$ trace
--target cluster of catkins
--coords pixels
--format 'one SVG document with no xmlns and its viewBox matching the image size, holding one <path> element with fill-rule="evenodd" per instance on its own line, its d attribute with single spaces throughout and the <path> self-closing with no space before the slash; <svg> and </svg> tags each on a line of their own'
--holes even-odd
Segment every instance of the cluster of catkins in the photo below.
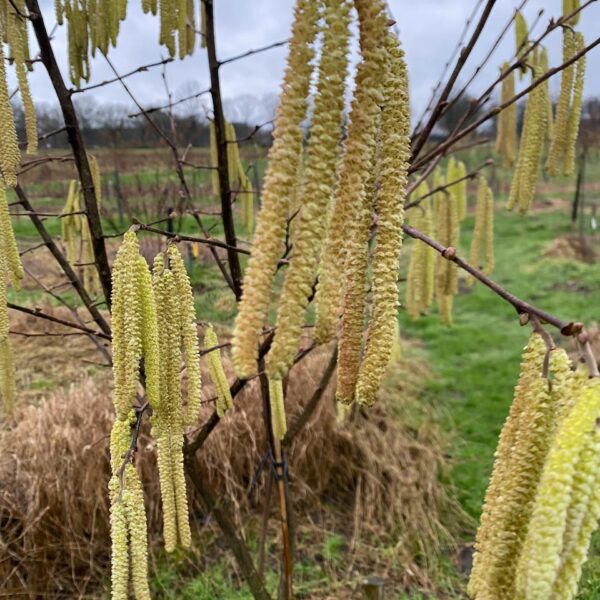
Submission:
<svg viewBox="0 0 600 600">
<path fill-rule="evenodd" d="M 9 60 L 13 62 L 24 110 L 26 135 L 27 139 L 27 153 L 33 153 L 37 152 L 37 131 L 36 116 L 28 82 L 27 73 L 32 67 L 29 50 L 26 10 L 24 0 L 1 0 L 0 5 L 0 33 L 1 37 L 0 48 L 0 113 L 3 117 L 3 122 L 0 128 L 0 171 L 4 184 L 11 187 L 15 186 L 17 182 L 17 172 L 21 157 L 8 86 L 6 66 Z"/>
<path fill-rule="evenodd" d="M 244 228 L 248 232 L 252 232 L 254 227 L 254 191 L 252 183 L 241 161 L 235 128 L 233 124 L 227 121 L 225 122 L 227 149 L 228 179 L 231 190 L 236 190 L 236 196 L 239 200 Z M 212 120 L 209 125 L 210 137 L 210 150 L 212 170 L 212 193 L 218 196 L 220 192 L 219 174 L 217 169 L 218 163 L 218 151 L 215 126 Z"/>
<path fill-rule="evenodd" d="M 87 218 L 85 214 L 81 185 L 77 180 L 71 180 L 69 184 L 67 199 L 63 208 L 61 221 L 62 237 L 65 246 L 67 259 L 72 265 L 81 264 L 82 277 L 83 285 L 92 296 L 101 293 L 101 289 L 98 272 L 96 268 L 91 235 Z M 88 159 L 95 191 L 96 199 L 99 208 L 101 201 L 101 178 L 98 163 L 93 155 L 88 155 Z"/>
<path fill-rule="evenodd" d="M 585 561 L 591 537 L 600 516 L 600 378 L 590 378 L 583 365 L 574 371 L 566 352 L 560 348 L 548 351 L 541 335 L 532 335 L 524 351 L 519 379 L 510 412 L 501 433 L 475 545 L 474 561 L 468 589 L 470 596 L 477 600 L 569 600 L 575 597 L 582 566 Z"/>
<path fill-rule="evenodd" d="M 496 150 L 501 154 L 503 167 L 514 166 L 515 170 L 508 200 L 508 209 L 518 206 L 520 212 L 527 212 L 534 196 L 546 144 L 548 145 L 545 167 L 548 174 L 552 177 L 559 175 L 561 162 L 563 175 L 571 175 L 574 170 L 576 145 L 580 123 L 585 72 L 585 54 L 575 62 L 562 70 L 560 94 L 554 111 L 547 79 L 533 89 L 527 99 L 519 147 L 517 153 L 517 105 L 513 103 L 500 112 L 497 122 Z M 517 56 L 526 62 L 525 71 L 530 71 L 532 83 L 548 71 L 548 57 L 546 49 L 538 45 L 531 49 L 531 43 L 528 39 L 527 25 L 522 14 L 518 12 L 515 19 Z M 574 30 L 580 13 L 565 21 L 563 28 L 563 63 L 568 61 L 584 48 L 583 34 Z M 515 70 L 505 62 L 502 69 L 501 105 L 511 100 L 515 93 Z M 579 2 L 564 0 L 563 5 L 563 19 L 579 7 Z"/>
<path fill-rule="evenodd" d="M 97 50 L 102 54 L 107 54 L 111 45 L 115 48 L 121 23 L 127 16 L 127 0 L 55 0 L 55 11 L 57 22 L 61 26 L 66 19 L 68 46 L 69 70 L 71 82 L 79 88 L 82 81 L 89 81 L 90 76 L 89 57 L 94 57 Z M 159 12 L 160 26 L 159 43 L 166 47 L 172 58 L 177 52 L 181 59 L 194 52 L 196 41 L 196 28 L 197 20 L 194 0 L 142 0 L 143 12 L 155 15 Z M 205 46 L 204 21 L 202 17 L 200 31 L 202 46 Z M 201 18 L 204 14 L 204 1 L 201 0 Z"/>
<path fill-rule="evenodd" d="M 10 219 L 8 205 L 4 186 L 0 185 L 0 395 L 3 401 L 4 413 L 9 414 L 13 411 L 15 396 L 15 368 L 12 348 L 9 336 L 9 326 L 7 300 L 7 288 L 10 282 L 15 289 L 19 289 L 24 275 L 19 253 Z"/>
<path fill-rule="evenodd" d="M 265 361 L 270 386 L 276 436 L 285 435 L 282 381 L 292 365 L 300 343 L 307 307 L 314 295 L 316 308 L 315 342 L 326 343 L 340 332 L 337 399 L 344 403 L 372 404 L 395 341 L 397 301 L 397 264 L 402 241 L 403 204 L 409 149 L 409 106 L 407 77 L 403 51 L 389 27 L 385 3 L 380 0 L 354 0 L 359 22 L 361 61 L 357 68 L 354 93 L 346 136 L 340 151 L 352 3 L 347 0 L 297 0 L 282 94 L 278 110 L 252 252 L 247 266 L 233 341 L 233 360 L 238 376 L 246 378 L 256 374 L 258 348 L 270 307 L 275 275 L 284 249 L 288 221 L 294 220 L 293 248 L 279 297 L 273 341 Z M 315 50 L 315 39 L 323 32 L 312 110 L 310 138 L 305 149 L 302 125 L 307 116 Z M 372 301 L 367 336 L 364 340 L 369 272 Z M 372 223 L 376 222 L 376 235 L 371 248 Z"/>
<path fill-rule="evenodd" d="M 434 170 L 431 193 L 427 182 L 422 182 L 413 193 L 410 223 L 429 238 L 435 238 L 447 248 L 457 248 L 460 236 L 460 225 L 467 213 L 467 176 L 465 164 L 450 157 L 445 176 L 440 168 Z M 408 269 L 405 304 L 408 314 L 415 319 L 427 312 L 435 298 L 443 324 L 451 325 L 453 300 L 458 290 L 458 266 L 420 240 L 415 240 L 412 245 Z M 478 187 L 474 229 L 470 249 L 471 263 L 488 274 L 494 270 L 493 224 L 494 214 L 493 195 L 485 177 L 481 174 L 478 179 Z M 474 278 L 469 278 L 469 284 L 474 283 Z"/>
<path fill-rule="evenodd" d="M 166 551 L 173 551 L 178 543 L 187 548 L 191 542 L 183 459 L 184 426 L 195 423 L 201 402 L 201 379 L 193 293 L 181 254 L 175 245 L 170 245 L 165 255 L 161 253 L 155 258 L 152 273 L 139 251 L 139 244 L 135 232 L 126 233 L 113 266 L 112 325 L 115 420 L 111 436 L 111 459 L 112 477 L 110 481 L 112 558 L 112 600 L 126 600 L 130 582 L 137 600 L 149 598 L 147 571 L 147 529 L 142 485 L 133 462 L 135 449 L 132 445 L 139 412 L 138 392 L 141 360 L 143 360 L 146 395 L 151 410 L 152 436 L 156 442 L 158 467 L 163 511 L 163 531 Z M 216 405 L 221 414 L 232 405 L 224 373 L 214 332 L 209 328 L 206 336 L 211 376 L 219 395 L 225 398 Z M 182 358 L 187 372 L 187 395 L 184 403 L 180 374 Z"/>
</svg>

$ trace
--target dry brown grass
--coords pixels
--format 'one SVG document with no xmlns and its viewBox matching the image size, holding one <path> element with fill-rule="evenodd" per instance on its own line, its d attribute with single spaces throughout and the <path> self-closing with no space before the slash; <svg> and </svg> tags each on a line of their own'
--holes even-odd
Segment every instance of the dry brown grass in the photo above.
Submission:
<svg viewBox="0 0 600 600">
<path fill-rule="evenodd" d="M 431 578 L 436 560 L 453 545 L 453 533 L 464 519 L 439 479 L 446 466 L 441 442 L 434 427 L 406 425 L 395 416 L 415 402 L 415 393 L 427 375 L 423 362 L 413 359 L 397 364 L 383 391 L 383 401 L 370 411 L 356 413 L 347 425 L 340 427 L 335 422 L 332 384 L 327 390 L 316 413 L 294 444 L 289 456 L 291 489 L 297 518 L 300 557 L 311 562 L 318 561 L 322 540 L 333 532 L 343 537 L 347 548 L 336 598 L 348 597 L 351 582 L 374 571 L 389 578 L 396 590 L 403 586 L 433 587 Z M 48 395 L 39 405 L 21 408 L 15 425 L 0 433 L 0 589 L 10 597 L 84 598 L 106 588 L 109 556 L 107 483 L 108 477 L 108 434 L 113 416 L 108 375 L 85 379 Z M 266 447 L 257 382 L 250 384 L 236 400 L 236 408 L 215 431 L 197 456 L 218 497 L 233 510 L 240 531 L 249 534 L 256 529 L 263 505 L 267 478 L 264 471 L 251 488 Z M 199 573 L 212 561 L 226 553 L 221 537 L 191 489 L 191 519 L 198 539 L 192 560 L 185 560 L 184 576 Z M 145 428 L 140 439 L 137 462 L 145 484 L 151 543 L 160 549 L 160 501 L 156 474 L 154 445 Z M 288 393 L 289 421 L 293 421 L 316 385 L 327 362 L 330 349 L 317 350 L 291 373 Z M 277 559 L 278 520 L 272 517 L 269 532 L 274 567 Z M 205 373 L 205 398 L 213 396 Z M 310 597 L 332 597 L 325 588 Z M 199 423 L 213 410 L 205 405 Z"/>
<path fill-rule="evenodd" d="M 569 235 L 555 239 L 544 251 L 544 256 L 578 261 L 588 263 L 594 263 L 598 258 L 595 241 L 591 236 Z"/>
</svg>

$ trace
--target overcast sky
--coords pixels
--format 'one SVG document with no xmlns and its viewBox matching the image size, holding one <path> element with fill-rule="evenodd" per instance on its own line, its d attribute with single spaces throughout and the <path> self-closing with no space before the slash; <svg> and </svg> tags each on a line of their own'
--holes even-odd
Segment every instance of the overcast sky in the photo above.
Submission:
<svg viewBox="0 0 600 600">
<path fill-rule="evenodd" d="M 465 22 L 477 4 L 477 0 L 389 0 L 390 9 L 394 16 L 407 57 L 410 77 L 412 110 L 415 115 L 427 103 L 431 90 L 456 44 Z M 290 0 L 215 0 L 218 54 L 221 59 L 286 38 L 289 34 L 294 1 Z M 230 99 L 242 95 L 261 97 L 278 92 L 287 50 L 283 46 L 222 67 L 223 96 Z M 140 0 L 129 0 L 128 17 L 122 24 L 117 48 L 110 51 L 110 57 L 121 73 L 165 57 L 167 52 L 158 45 L 158 18 L 141 13 Z M 208 86 L 206 51 L 198 48 L 192 56 L 169 65 L 167 71 L 169 86 L 176 99 Z M 517 0 L 497 0 L 486 29 L 473 56 L 463 73 L 462 81 L 466 81 L 508 21 L 516 4 Z M 128 80 L 139 99 L 147 107 L 165 99 L 164 85 L 158 67 L 148 72 L 134 76 Z M 503 60 L 514 54 L 513 31 L 498 48 L 471 88 L 474 93 L 483 90 L 495 76 Z M 528 23 L 532 24 L 541 8 L 545 11 L 533 33 L 542 32 L 551 17 L 560 15 L 562 0 L 529 0 L 524 13 Z M 595 2 L 583 13 L 580 25 L 588 43 L 600 35 L 600 2 Z M 35 102 L 55 101 L 42 65 L 36 64 L 35 71 L 30 77 Z M 589 55 L 586 95 L 600 95 L 600 46 Z M 131 104 L 120 85 L 116 83 L 85 94 L 92 95 L 98 102 Z M 54 46 L 58 61 L 66 74 L 67 49 L 64 26 L 55 33 Z M 91 62 L 92 83 L 97 83 L 113 76 L 102 57 Z M 556 32 L 547 38 L 551 66 L 560 63 L 561 35 Z M 51 28 L 55 22 L 52 0 L 41 0 L 47 27 Z M 38 51 L 32 35 L 32 55 Z M 558 88 L 557 79 L 551 86 L 554 94 Z"/>
</svg>

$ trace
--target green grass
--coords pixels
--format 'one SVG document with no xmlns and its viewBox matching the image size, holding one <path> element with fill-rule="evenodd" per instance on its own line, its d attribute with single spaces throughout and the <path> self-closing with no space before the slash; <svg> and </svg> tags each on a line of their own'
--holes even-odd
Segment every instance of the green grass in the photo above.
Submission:
<svg viewBox="0 0 600 600">
<path fill-rule="evenodd" d="M 404 335 L 422 339 L 429 354 L 434 374 L 425 391 L 427 400 L 442 409 L 444 425 L 454 436 L 451 453 L 454 464 L 452 478 L 462 504 L 469 514 L 478 518 L 493 461 L 493 455 L 500 429 L 507 414 L 518 373 L 521 351 L 531 330 L 529 326 L 520 327 L 515 309 L 479 283 L 473 289 L 466 289 L 455 299 L 453 328 L 441 326 L 435 313 L 414 322 L 404 313 L 400 315 Z M 600 319 L 600 263 L 592 265 L 542 256 L 545 247 L 558 237 L 572 233 L 568 215 L 558 212 L 525 215 L 506 213 L 498 201 L 495 227 L 496 269 L 493 276 L 496 281 L 518 296 L 565 320 L 580 320 L 587 322 Z M 599 598 L 598 591 L 591 591 L 600 573 L 600 559 L 592 559 L 583 581 L 581 598 L 592 600 Z M 463 251 L 468 247 L 474 220 L 467 218 L 462 226 L 463 234 L 460 245 Z M 551 331 L 556 340 L 561 341 L 559 332 Z M 568 341 L 563 339 L 562 344 L 570 348 Z"/>
</svg>

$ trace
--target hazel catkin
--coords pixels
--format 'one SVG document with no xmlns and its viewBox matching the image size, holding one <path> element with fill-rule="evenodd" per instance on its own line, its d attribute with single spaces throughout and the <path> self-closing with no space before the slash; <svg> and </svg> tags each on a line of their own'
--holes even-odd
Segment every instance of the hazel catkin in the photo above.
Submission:
<svg viewBox="0 0 600 600">
<path fill-rule="evenodd" d="M 336 178 L 336 165 L 344 102 L 344 91 L 348 60 L 349 17 L 350 6 L 346 0 L 325 0 L 325 28 L 317 89 L 313 113 L 310 144 L 303 173 L 299 212 L 296 217 L 297 225 L 293 240 L 294 252 L 287 269 L 278 307 L 275 334 L 271 348 L 266 359 L 266 370 L 269 377 L 281 378 L 285 376 L 293 361 L 298 348 L 306 311 L 315 280 L 322 247 L 328 224 L 329 205 Z"/>
<path fill-rule="evenodd" d="M 268 311 L 272 283 L 278 261 L 283 249 L 288 208 L 288 195 L 294 184 L 300 158 L 303 134 L 300 126 L 306 115 L 307 99 L 312 71 L 313 43 L 317 32 L 318 6 L 313 0 L 299 0 L 296 6 L 291 38 L 289 44 L 289 54 L 280 102 L 277 113 L 262 196 L 262 207 L 258 217 L 251 255 L 244 275 L 243 294 L 235 322 L 232 349 L 233 363 L 238 376 L 245 379 L 256 373 L 258 347 L 262 327 Z"/>
<path fill-rule="evenodd" d="M 381 150 L 380 184 L 377 200 L 377 229 L 372 281 L 373 295 L 372 313 L 368 328 L 366 346 L 358 376 L 356 398 L 359 404 L 373 405 L 384 373 L 391 357 L 397 325 L 398 295 L 398 263 L 402 242 L 402 227 L 404 215 L 404 199 L 407 182 L 407 172 L 410 155 L 410 140 L 409 136 L 410 122 L 407 72 L 403 52 L 396 38 L 389 34 L 385 40 L 388 53 L 384 92 L 384 99 L 380 138 Z"/>
<path fill-rule="evenodd" d="M 212 382 L 214 386 L 216 394 L 216 409 L 218 416 L 222 418 L 226 411 L 233 408 L 233 402 L 229 385 L 224 369 L 221 357 L 221 352 L 218 346 L 219 344 L 217 336 L 212 325 L 210 323 L 206 329 L 204 341 L 204 346 L 205 350 L 211 350 L 208 353 L 209 368 Z"/>
</svg>

